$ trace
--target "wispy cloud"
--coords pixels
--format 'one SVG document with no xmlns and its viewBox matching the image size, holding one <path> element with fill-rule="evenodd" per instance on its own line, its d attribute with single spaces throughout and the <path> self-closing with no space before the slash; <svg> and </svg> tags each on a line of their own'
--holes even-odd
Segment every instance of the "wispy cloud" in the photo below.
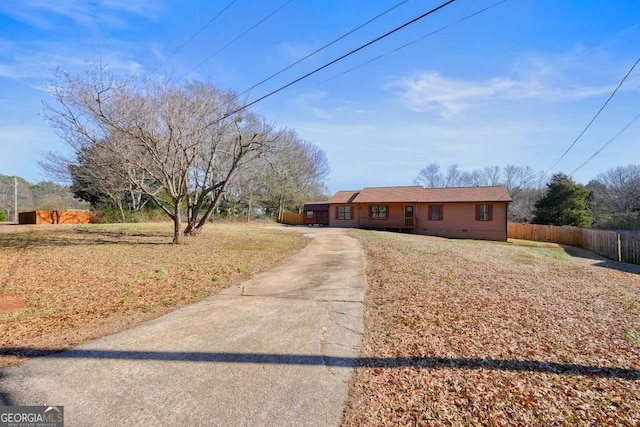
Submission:
<svg viewBox="0 0 640 427">
<path fill-rule="evenodd" d="M 411 111 L 418 111 L 435 110 L 444 115 L 449 115 L 460 113 L 479 101 L 512 91 L 517 84 L 514 80 L 497 78 L 479 82 L 452 79 L 443 77 L 438 72 L 426 72 L 418 75 L 404 78 L 397 84 L 401 87 L 400 99 Z"/>
<path fill-rule="evenodd" d="M 426 72 L 418 75 L 402 79 L 398 84 L 401 88 L 400 99 L 411 111 L 425 111 L 430 110 L 440 112 L 444 117 L 456 114 L 478 105 L 484 101 L 497 99 L 506 100 L 515 100 L 532 98 L 550 101 L 578 100 L 611 92 L 614 86 L 610 85 L 590 86 L 571 85 L 563 86 L 551 86 L 546 82 L 538 79 L 522 80 L 505 77 L 499 77 L 486 80 L 467 80 L 447 78 L 435 72 Z"/>
<path fill-rule="evenodd" d="M 309 54 L 317 49 L 317 43 L 292 42 L 286 41 L 278 44 L 278 49 L 291 59 L 297 60 Z"/>
<path fill-rule="evenodd" d="M 328 107 L 324 105 L 328 102 L 328 93 L 321 91 L 313 91 L 311 92 L 303 93 L 294 97 L 292 103 L 295 108 L 299 111 L 304 111 L 309 113 L 314 117 L 327 121 L 334 120 L 339 115 L 344 114 L 349 108 L 348 102 L 339 100 L 329 100 L 333 104 Z"/>
<path fill-rule="evenodd" d="M 150 18 L 155 18 L 163 9 L 162 2 L 159 0 L 137 0 L 133 1 L 129 0 L 104 0 L 97 2 L 106 8 L 118 11 L 123 11 L 145 17 Z M 77 0 L 75 1 L 83 2 L 83 0 Z"/>
<path fill-rule="evenodd" d="M 570 53 L 554 56 L 530 55 L 521 59 L 511 66 L 510 76 L 500 76 L 482 80 L 460 79 L 445 76 L 435 71 L 426 71 L 403 77 L 393 83 L 392 87 L 400 88 L 398 96 L 401 103 L 413 111 L 434 111 L 446 117 L 454 115 L 489 101 L 499 100 L 503 101 L 529 99 L 534 99 L 551 102 L 564 101 L 575 101 L 610 93 L 625 72 L 612 64 L 594 69 L 593 64 L 609 60 L 603 52 L 586 51 L 579 47 Z M 624 90 L 632 90 L 640 88 L 640 78 L 629 80 Z"/>
<path fill-rule="evenodd" d="M 0 7 L 0 12 L 26 23 L 41 28 L 50 29 L 56 26 L 55 17 L 62 17 L 67 18 L 78 24 L 95 30 L 99 25 L 124 26 L 126 22 L 121 19 L 120 14 L 125 13 L 141 16 L 150 19 L 156 18 L 162 9 L 161 2 L 154 0 L 99 0 L 95 1 L 77 0 L 61 0 L 57 1 L 41 0 L 23 0 L 12 2 L 1 2 Z"/>
<path fill-rule="evenodd" d="M 163 61 L 165 60 L 167 56 L 166 55 L 163 48 L 162 44 L 158 43 L 152 43 L 150 48 L 152 53 L 158 60 Z"/>
<path fill-rule="evenodd" d="M 45 80 L 50 78 L 52 70 L 59 67 L 72 71 L 86 67 L 88 63 L 98 60 L 115 70 L 130 74 L 140 73 L 144 68 L 136 61 L 127 57 L 126 48 L 118 45 L 119 50 L 105 49 L 99 53 L 84 51 L 76 47 L 72 49 L 68 46 L 60 43 L 37 41 L 17 44 L 0 39 L 0 44 L 5 54 L 0 59 L 0 78 L 7 78 L 17 80 Z"/>
</svg>

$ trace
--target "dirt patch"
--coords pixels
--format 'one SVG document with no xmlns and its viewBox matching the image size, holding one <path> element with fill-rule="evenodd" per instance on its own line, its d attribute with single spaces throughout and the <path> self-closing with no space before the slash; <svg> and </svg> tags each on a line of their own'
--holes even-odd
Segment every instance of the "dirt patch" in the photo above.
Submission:
<svg viewBox="0 0 640 427">
<path fill-rule="evenodd" d="M 0 315 L 11 312 L 21 310 L 27 307 L 26 303 L 23 298 L 18 295 L 14 293 L 8 292 L 0 292 Z"/>
<path fill-rule="evenodd" d="M 456 240 L 388 233 L 353 231 L 366 248 L 367 282 L 365 325 L 361 367 L 356 370 L 343 423 L 347 426 L 366 425 L 423 425 L 427 426 L 472 425 L 640 425 L 640 275 L 628 271 L 622 263 L 604 262 L 600 257 L 579 256 L 560 249 L 504 243 Z"/>
</svg>

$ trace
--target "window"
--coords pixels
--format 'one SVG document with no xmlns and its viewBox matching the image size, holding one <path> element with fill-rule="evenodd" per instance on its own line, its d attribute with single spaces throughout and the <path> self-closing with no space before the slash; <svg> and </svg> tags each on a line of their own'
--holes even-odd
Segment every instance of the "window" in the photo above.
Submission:
<svg viewBox="0 0 640 427">
<path fill-rule="evenodd" d="M 386 218 L 388 217 L 387 206 L 385 205 L 372 205 L 370 208 L 370 217 L 375 218 Z"/>
<path fill-rule="evenodd" d="M 492 221 L 492 205 L 484 204 L 480 205 L 476 205 L 476 220 L 479 221 Z"/>
<path fill-rule="evenodd" d="M 353 219 L 352 208 L 351 206 L 338 206 L 337 209 L 337 219 L 340 220 L 349 220 Z"/>
<path fill-rule="evenodd" d="M 308 210 L 307 212 L 306 210 L 306 215 L 307 219 L 313 219 L 314 217 L 314 211 L 312 211 Z"/>
<path fill-rule="evenodd" d="M 443 206 L 441 205 L 430 205 L 428 214 L 429 220 L 434 221 L 438 221 L 443 220 Z"/>
</svg>

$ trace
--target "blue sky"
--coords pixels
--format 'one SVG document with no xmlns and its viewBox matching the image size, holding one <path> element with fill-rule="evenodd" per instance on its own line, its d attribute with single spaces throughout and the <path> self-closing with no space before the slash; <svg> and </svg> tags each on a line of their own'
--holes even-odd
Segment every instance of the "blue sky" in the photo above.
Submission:
<svg viewBox="0 0 640 427">
<path fill-rule="evenodd" d="M 383 185 L 410 185 L 422 167 L 433 162 L 446 166 L 455 163 L 463 170 L 510 164 L 525 165 L 544 171 L 550 168 L 598 110 L 640 54 L 640 2 L 636 0 L 509 0 L 485 12 L 397 51 L 393 50 L 492 4 L 497 0 L 459 0 L 442 10 L 252 107 L 278 126 L 293 128 L 327 153 L 331 169 L 328 185 L 331 191 Z M 176 78 L 210 80 L 222 88 L 242 91 L 400 1 L 237 0 L 188 44 L 174 52 L 231 1 L 109 0 L 25 0 L 0 3 L 0 174 L 19 175 L 33 182 L 45 180 L 37 164 L 44 152 L 68 150 L 42 117 L 42 100 L 48 99 L 47 86 L 55 67 L 81 72 L 98 59 L 123 73 L 172 75 Z M 441 1 L 409 0 L 372 24 L 250 92 L 250 101 L 369 41 L 438 5 Z M 640 112 L 640 65 L 589 130 L 553 171 L 571 172 Z M 640 162 L 640 120 L 573 177 L 583 183 L 611 167 Z M 220 49 L 270 13 L 284 5 L 278 12 L 228 47 Z M 381 59 L 361 65 L 383 54 Z"/>
</svg>

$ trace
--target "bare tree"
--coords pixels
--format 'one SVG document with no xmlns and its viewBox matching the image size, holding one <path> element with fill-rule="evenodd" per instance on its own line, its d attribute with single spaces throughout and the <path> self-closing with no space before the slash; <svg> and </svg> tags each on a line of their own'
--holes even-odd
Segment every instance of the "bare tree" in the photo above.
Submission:
<svg viewBox="0 0 640 427">
<path fill-rule="evenodd" d="M 599 175 L 587 185 L 587 189 L 591 191 L 591 208 L 594 219 L 594 226 L 598 228 L 627 229 L 640 230 L 640 165 L 629 165 L 612 168 Z"/>
<path fill-rule="evenodd" d="M 507 165 L 502 169 L 496 165 L 480 169 L 469 171 L 461 171 L 456 164 L 448 165 L 446 176 L 440 170 L 440 166 L 435 163 L 431 163 L 420 171 L 414 182 L 429 187 L 477 186 L 492 185 L 505 185 L 512 194 L 517 192 L 521 188 L 530 188 L 535 186 L 536 174 L 530 167 L 526 166 Z"/>
<path fill-rule="evenodd" d="M 444 186 L 444 178 L 440 170 L 440 166 L 436 163 L 430 163 L 424 168 L 420 170 L 418 175 L 414 181 L 417 184 L 422 185 L 429 188 L 438 188 Z"/>
<path fill-rule="evenodd" d="M 482 186 L 487 184 L 487 180 L 482 170 L 474 170 L 472 171 L 464 171 L 460 173 L 460 178 L 457 186 Z"/>
<path fill-rule="evenodd" d="M 495 186 L 497 185 L 501 185 L 503 181 L 502 180 L 502 172 L 499 166 L 495 165 L 493 166 L 485 167 L 482 174 L 487 185 Z"/>
<path fill-rule="evenodd" d="M 608 201 L 613 211 L 620 212 L 640 211 L 640 165 L 628 165 L 612 168 L 597 176 L 597 180 L 606 186 L 607 189 Z"/>
<path fill-rule="evenodd" d="M 446 175 L 444 178 L 444 187 L 453 187 L 460 186 L 461 184 L 462 173 L 459 170 L 457 164 L 453 164 L 448 166 Z"/>
<path fill-rule="evenodd" d="M 432 188 L 453 187 L 467 185 L 466 183 L 473 181 L 474 177 L 465 172 L 460 171 L 457 164 L 448 165 L 446 174 L 442 173 L 438 164 L 434 163 L 430 163 L 420 171 L 414 182 L 417 184 Z"/>
<path fill-rule="evenodd" d="M 13 204 L 13 190 L 9 183 L 8 179 L 0 179 L 0 211 L 1 210 L 11 209 L 11 205 Z M 0 175 L 0 178 L 5 177 Z"/>
<path fill-rule="evenodd" d="M 240 118 L 232 123 L 232 133 L 228 138 L 221 137 L 218 142 L 206 144 L 206 148 L 196 161 L 192 176 L 193 191 L 189 194 L 188 203 L 189 220 L 185 233 L 189 234 L 202 228 L 209 219 L 225 193 L 235 172 L 261 157 L 277 142 L 278 135 L 271 126 L 260 120 L 256 116 L 249 114 L 246 118 L 246 123 L 242 127 Z M 209 196 L 211 196 L 208 207 L 200 218 L 198 214 L 205 204 Z"/>
<path fill-rule="evenodd" d="M 254 182 L 258 179 L 261 183 L 259 190 L 261 204 L 269 211 L 280 217 L 287 210 L 301 209 L 304 202 L 312 198 L 322 197 L 326 190 L 324 182 L 329 172 L 328 162 L 324 151 L 310 143 L 302 140 L 294 131 L 286 129 L 280 132 L 277 142 L 272 150 L 261 160 L 259 168 L 253 172 Z"/>
<path fill-rule="evenodd" d="M 182 208 L 187 207 L 187 225 L 183 234 L 196 234 L 210 217 L 225 191 L 233 174 L 237 168 L 259 156 L 272 141 L 272 128 L 250 113 L 240 113 L 222 120 L 228 113 L 238 108 L 234 93 L 222 91 L 210 84 L 198 82 L 180 84 L 164 81 L 120 79 L 100 65 L 83 75 L 71 75 L 65 72 L 57 72 L 57 81 L 52 90 L 55 105 L 46 104 L 48 120 L 76 153 L 95 147 L 105 150 L 113 161 L 104 163 L 103 169 L 123 179 L 156 203 L 174 222 L 174 244 L 181 241 Z"/>
<path fill-rule="evenodd" d="M 501 184 L 506 186 L 512 197 L 517 196 L 521 190 L 531 188 L 541 188 L 540 182 L 536 182 L 536 173 L 528 166 L 507 165 L 503 168 Z"/>
<path fill-rule="evenodd" d="M 512 197 L 513 201 L 509 207 L 508 212 L 508 221 L 522 223 L 531 223 L 533 219 L 533 215 L 535 210 L 535 205 L 538 200 L 543 197 L 545 193 L 545 189 L 539 188 L 522 188 Z"/>
</svg>

